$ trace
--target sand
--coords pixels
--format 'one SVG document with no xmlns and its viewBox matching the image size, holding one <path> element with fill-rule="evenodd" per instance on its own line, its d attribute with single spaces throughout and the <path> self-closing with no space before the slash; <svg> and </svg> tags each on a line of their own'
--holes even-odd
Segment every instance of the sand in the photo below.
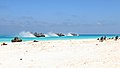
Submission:
<svg viewBox="0 0 120 68">
<path fill-rule="evenodd" d="M 42 41 L 36 42 L 28 41 L 30 42 L 12 43 L 6 43 L 9 45 L 0 46 L 0 68 L 120 68 L 120 40 L 116 41 L 112 40 L 108 40 L 103 42 L 100 42 L 95 39 L 86 39 L 82 40 L 65 40 L 47 41 Z"/>
</svg>

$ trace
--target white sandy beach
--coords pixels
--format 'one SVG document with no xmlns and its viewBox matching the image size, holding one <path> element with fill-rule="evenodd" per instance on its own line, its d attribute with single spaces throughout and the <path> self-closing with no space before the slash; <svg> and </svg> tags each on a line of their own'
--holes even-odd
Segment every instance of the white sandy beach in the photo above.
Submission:
<svg viewBox="0 0 120 68">
<path fill-rule="evenodd" d="M 86 39 L 84 40 L 66 40 L 48 41 L 44 41 L 34 42 L 28 41 L 30 42 L 12 43 L 6 43 L 9 45 L 0 46 L 0 68 L 120 68 L 120 40 L 117 41 L 111 40 L 106 41 L 102 42 L 97 41 L 99 40 L 93 39 Z"/>
</svg>

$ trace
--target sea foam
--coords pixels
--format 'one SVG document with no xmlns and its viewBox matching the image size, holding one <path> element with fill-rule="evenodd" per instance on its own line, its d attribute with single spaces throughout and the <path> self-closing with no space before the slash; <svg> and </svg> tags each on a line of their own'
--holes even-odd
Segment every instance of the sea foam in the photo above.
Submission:
<svg viewBox="0 0 120 68">
<path fill-rule="evenodd" d="M 27 31 L 23 31 L 19 33 L 18 36 L 23 37 L 35 37 L 31 32 Z"/>
<path fill-rule="evenodd" d="M 22 37 L 36 37 L 33 35 L 34 34 L 28 31 L 24 31 L 20 32 L 17 36 Z M 50 32 L 49 32 L 45 34 L 44 33 L 45 37 L 59 37 L 56 33 Z M 62 33 L 66 36 L 74 36 L 70 33 L 64 34 L 65 33 Z"/>
<path fill-rule="evenodd" d="M 52 32 L 50 32 L 46 34 L 47 36 L 52 37 L 50 36 L 54 37 L 58 37 L 58 35 Z"/>
</svg>

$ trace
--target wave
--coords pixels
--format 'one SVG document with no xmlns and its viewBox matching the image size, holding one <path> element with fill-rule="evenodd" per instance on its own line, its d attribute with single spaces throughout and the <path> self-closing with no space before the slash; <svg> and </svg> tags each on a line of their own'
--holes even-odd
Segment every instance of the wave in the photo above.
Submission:
<svg viewBox="0 0 120 68">
<path fill-rule="evenodd" d="M 33 35 L 34 34 L 28 31 L 24 31 L 20 32 L 17 36 L 22 37 L 36 37 Z M 56 33 L 50 32 L 45 34 L 44 33 L 45 37 L 59 37 Z M 73 34 L 69 33 L 66 34 L 62 33 L 66 36 L 73 36 Z"/>
<path fill-rule="evenodd" d="M 49 37 L 53 36 L 56 37 L 60 37 L 56 34 L 51 32 L 48 33 L 44 35 L 47 35 Z M 66 36 L 75 36 L 71 33 L 66 33 L 68 34 L 62 33 Z"/>
<path fill-rule="evenodd" d="M 18 36 L 23 37 L 35 37 L 32 33 L 28 31 L 26 32 L 27 31 L 23 31 L 19 33 Z"/>
<path fill-rule="evenodd" d="M 24 37 L 35 37 L 31 32 L 27 31 L 23 31 L 21 32 L 17 35 L 15 36 Z M 58 35 L 54 33 L 50 32 L 46 34 L 44 34 L 46 38 L 47 37 L 58 37 Z"/>
<path fill-rule="evenodd" d="M 74 36 L 70 33 L 69 33 L 67 34 L 65 35 L 67 36 Z"/>
<path fill-rule="evenodd" d="M 51 37 L 47 34 L 44 34 L 46 38 L 47 37 Z"/>
<path fill-rule="evenodd" d="M 45 35 L 48 35 L 49 37 L 53 36 L 51 37 L 58 37 L 58 35 L 54 33 L 50 32 Z"/>
</svg>

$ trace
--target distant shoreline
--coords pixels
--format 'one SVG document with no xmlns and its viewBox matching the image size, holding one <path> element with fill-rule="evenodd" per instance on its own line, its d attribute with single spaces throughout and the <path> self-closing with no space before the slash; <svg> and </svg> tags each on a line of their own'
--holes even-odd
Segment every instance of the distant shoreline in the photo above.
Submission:
<svg viewBox="0 0 120 68">
<path fill-rule="evenodd" d="M 79 39 L 95 39 L 99 38 L 103 36 L 107 36 L 105 37 L 110 38 L 117 36 L 117 35 L 120 36 L 120 35 L 116 34 L 82 34 L 79 36 L 67 36 L 59 37 L 55 36 L 47 37 L 38 37 L 40 38 L 34 37 L 21 37 L 17 36 L 23 40 L 23 42 L 26 41 L 32 41 L 36 40 L 39 41 L 44 40 L 42 41 L 53 40 L 69 40 L 76 39 L 74 40 Z M 0 42 L 11 42 L 11 40 L 15 37 L 8 37 L 4 36 L 6 37 L 3 36 L 1 37 L 0 38 Z"/>
</svg>

